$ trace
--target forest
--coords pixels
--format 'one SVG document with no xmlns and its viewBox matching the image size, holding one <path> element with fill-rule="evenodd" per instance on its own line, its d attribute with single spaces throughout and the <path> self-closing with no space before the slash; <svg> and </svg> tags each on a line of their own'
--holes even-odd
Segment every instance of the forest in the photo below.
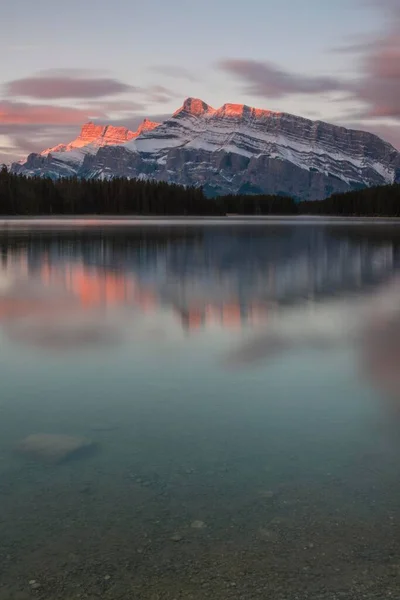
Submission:
<svg viewBox="0 0 400 600">
<path fill-rule="evenodd" d="M 300 205 L 300 212 L 304 214 L 349 216 L 375 216 L 400 217 L 400 184 L 395 184 L 376 187 L 366 188 L 341 194 L 334 194 L 328 198 L 322 201 L 302 202 Z"/>
<path fill-rule="evenodd" d="M 307 202 L 284 196 L 258 195 L 229 195 L 212 198 L 206 197 L 200 187 L 185 187 L 164 182 L 119 178 L 106 180 L 67 178 L 54 180 L 41 177 L 28 177 L 11 173 L 4 165 L 0 171 L 0 214 L 6 216 L 110 214 L 121 215 L 158 215 L 162 216 L 175 215 L 222 216 L 232 214 L 261 215 L 299 215 L 304 214 L 350 216 L 400 216 L 400 184 L 361 189 L 342 194 L 335 194 L 324 200 Z"/>
<path fill-rule="evenodd" d="M 240 196 L 242 195 L 220 197 L 214 200 L 221 212 L 226 213 L 273 215 L 320 215 L 341 216 L 400 217 L 400 184 L 389 185 L 362 189 L 340 194 L 335 194 L 324 200 L 310 201 L 297 201 L 289 197 L 275 196 Z"/>
</svg>

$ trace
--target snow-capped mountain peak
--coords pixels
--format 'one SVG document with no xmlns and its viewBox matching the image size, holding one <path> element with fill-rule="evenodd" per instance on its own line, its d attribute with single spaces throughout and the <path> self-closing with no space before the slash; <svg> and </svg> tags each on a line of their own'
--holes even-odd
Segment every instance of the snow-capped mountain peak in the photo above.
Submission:
<svg viewBox="0 0 400 600">
<path fill-rule="evenodd" d="M 150 178 L 188 185 L 203 186 L 206 192 L 214 195 L 226 193 L 259 193 L 284 194 L 303 199 L 321 199 L 335 192 L 343 192 L 357 187 L 386 184 L 400 181 L 400 153 L 391 145 L 370 133 L 352 130 L 284 113 L 255 108 L 242 104 L 225 104 L 216 110 L 201 99 L 188 97 L 174 114 L 161 124 L 145 120 L 135 132 L 122 127 L 86 124 L 73 142 L 46 150 L 41 155 L 31 154 L 24 164 L 13 164 L 13 171 L 55 177 L 74 175 L 85 177 L 109 177 L 118 176 Z"/>
</svg>

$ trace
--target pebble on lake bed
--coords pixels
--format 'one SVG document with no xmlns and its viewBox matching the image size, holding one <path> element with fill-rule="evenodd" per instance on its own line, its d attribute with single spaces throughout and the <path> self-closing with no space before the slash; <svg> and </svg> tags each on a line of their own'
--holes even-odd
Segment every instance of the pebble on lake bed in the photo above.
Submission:
<svg viewBox="0 0 400 600">
<path fill-rule="evenodd" d="M 202 521 L 200 520 L 196 520 L 191 523 L 191 528 L 196 529 L 202 529 L 206 528 L 206 524 Z"/>
<path fill-rule="evenodd" d="M 28 457 L 41 462 L 57 464 L 71 457 L 80 453 L 93 446 L 93 442 L 83 437 L 77 437 L 61 434 L 42 434 L 34 434 L 30 435 L 26 438 L 18 445 L 17 450 Z"/>
</svg>

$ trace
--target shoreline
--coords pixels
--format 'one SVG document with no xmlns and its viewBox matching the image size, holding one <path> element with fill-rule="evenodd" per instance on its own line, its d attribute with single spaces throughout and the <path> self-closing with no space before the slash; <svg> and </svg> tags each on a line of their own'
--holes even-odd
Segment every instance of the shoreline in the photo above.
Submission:
<svg viewBox="0 0 400 600">
<path fill-rule="evenodd" d="M 355 225 L 368 224 L 382 225 L 395 224 L 400 224 L 400 217 L 387 217 L 315 215 L 251 215 L 231 214 L 224 216 L 192 216 L 178 215 L 174 216 L 156 215 L 152 216 L 146 215 L 91 215 L 62 215 L 8 216 L 0 217 L 0 228 L 6 228 L 16 226 L 76 226 L 91 227 L 102 226 L 141 225 L 145 224 L 150 225 L 198 225 L 203 223 L 209 225 L 224 225 L 231 224 L 252 225 L 273 223 L 277 225 L 296 224 L 300 225 L 321 224 L 351 224 Z"/>
</svg>

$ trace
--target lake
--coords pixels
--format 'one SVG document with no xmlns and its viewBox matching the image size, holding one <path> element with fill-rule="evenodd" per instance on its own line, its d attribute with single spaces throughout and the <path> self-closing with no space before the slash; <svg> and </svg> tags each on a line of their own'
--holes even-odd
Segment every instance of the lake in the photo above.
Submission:
<svg viewBox="0 0 400 600">
<path fill-rule="evenodd" d="M 383 599 L 400 597 L 399 457 L 400 453 L 400 226 L 395 223 L 312 219 L 230 220 L 96 220 L 86 221 L 7 221 L 0 231 L 0 583 L 0 600 L 46 599 L 249 600 Z"/>
</svg>

